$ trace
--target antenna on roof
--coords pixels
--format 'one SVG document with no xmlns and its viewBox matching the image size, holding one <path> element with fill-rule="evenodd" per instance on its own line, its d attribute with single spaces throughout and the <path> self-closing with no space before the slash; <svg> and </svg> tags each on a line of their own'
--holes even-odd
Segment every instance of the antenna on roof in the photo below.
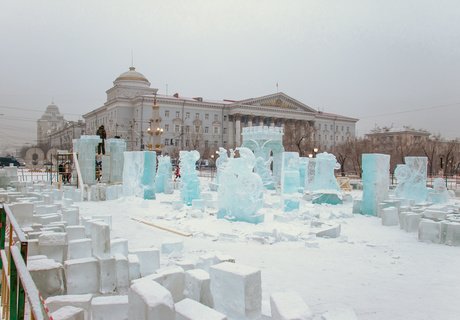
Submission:
<svg viewBox="0 0 460 320">
<path fill-rule="evenodd" d="M 51 104 L 54 104 L 54 97 L 53 95 Z"/>
<path fill-rule="evenodd" d="M 277 81 L 276 83 L 276 91 L 278 94 L 279 90 L 279 85 Z"/>
</svg>

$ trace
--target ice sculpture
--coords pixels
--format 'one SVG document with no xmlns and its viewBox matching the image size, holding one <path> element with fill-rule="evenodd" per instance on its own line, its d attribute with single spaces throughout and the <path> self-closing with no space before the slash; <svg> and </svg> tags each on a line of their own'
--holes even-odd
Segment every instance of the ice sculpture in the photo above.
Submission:
<svg viewBox="0 0 460 320">
<path fill-rule="evenodd" d="M 252 172 L 256 161 L 254 154 L 249 148 L 237 148 L 240 154 L 240 158 L 230 158 L 221 175 L 221 182 L 218 191 L 218 218 L 224 218 L 233 221 L 240 221 L 252 223 L 262 223 L 265 217 L 257 212 L 263 207 L 263 185 L 262 180 L 259 175 Z"/>
<path fill-rule="evenodd" d="M 156 185 L 156 193 L 172 193 L 172 166 L 171 161 L 169 156 L 158 156 L 158 167 L 155 181 Z"/>
<path fill-rule="evenodd" d="M 299 208 L 299 193 L 298 193 L 300 185 L 299 158 L 299 154 L 296 152 L 283 152 L 282 155 L 281 183 L 281 190 L 283 207 L 285 212 L 291 211 Z"/>
<path fill-rule="evenodd" d="M 218 156 L 219 154 L 219 156 L 216 161 L 217 172 L 215 182 L 215 186 L 216 184 L 217 188 L 220 182 L 220 178 L 222 174 L 222 172 L 225 168 L 226 165 L 228 161 L 228 154 L 226 149 L 221 147 L 219 147 Z"/>
<path fill-rule="evenodd" d="M 427 157 L 405 157 L 405 164 L 396 165 L 395 174 L 398 184 L 395 190 L 396 197 L 413 200 L 417 203 L 425 202 L 427 199 L 428 191 L 426 187 L 427 173 Z"/>
<path fill-rule="evenodd" d="M 106 155 L 110 155 L 109 162 L 109 170 L 105 170 L 104 164 L 102 169 L 104 175 L 106 171 L 109 171 L 108 180 L 108 182 L 113 183 L 121 183 L 123 180 L 123 171 L 124 153 L 126 150 L 126 144 L 125 140 L 121 139 L 107 139 L 105 142 Z"/>
<path fill-rule="evenodd" d="M 313 191 L 321 191 L 325 190 L 330 191 L 340 191 L 340 188 L 337 182 L 336 178 L 334 174 L 334 170 L 340 169 L 340 165 L 337 161 L 334 155 L 326 152 L 317 154 L 315 164 L 315 176 L 312 188 Z"/>
<path fill-rule="evenodd" d="M 246 147 L 253 151 L 256 158 L 261 157 L 267 162 L 272 158 L 273 164 L 272 163 L 273 171 L 272 177 L 275 183 L 279 183 L 281 179 L 281 172 L 282 152 L 284 152 L 284 148 L 282 142 L 284 133 L 284 129 L 281 127 L 253 126 L 243 128 L 242 132 L 243 140 L 241 147 Z"/>
<path fill-rule="evenodd" d="M 450 197 L 449 193 L 447 189 L 445 180 L 442 178 L 435 178 L 433 182 L 433 189 L 429 191 L 428 200 L 428 201 L 432 202 L 436 204 L 440 204 L 449 202 L 450 198 Z"/>
<path fill-rule="evenodd" d="M 200 182 L 197 175 L 196 165 L 196 161 L 200 159 L 200 155 L 198 151 L 194 150 L 195 151 L 180 151 L 180 162 L 181 184 L 181 198 L 184 203 L 189 206 L 192 204 L 192 200 L 196 199 L 200 199 Z"/>
<path fill-rule="evenodd" d="M 378 204 L 388 198 L 389 184 L 389 178 L 390 156 L 385 154 L 362 154 L 362 169 L 363 173 L 362 177 L 363 185 L 363 197 L 361 205 L 361 213 L 363 214 L 376 216 L 378 212 Z"/>
<path fill-rule="evenodd" d="M 152 151 L 144 151 L 144 162 L 142 178 L 141 180 L 143 192 L 143 198 L 147 200 L 153 200 L 156 198 L 155 193 L 155 183 L 156 161 L 156 152 Z"/>
<path fill-rule="evenodd" d="M 146 199 L 155 199 L 155 179 L 156 157 L 156 153 L 153 151 L 133 151 L 131 152 L 124 152 L 123 184 L 123 194 L 126 196 L 132 196 L 132 195 Z"/>
<path fill-rule="evenodd" d="M 84 135 L 77 139 L 73 139 L 73 149 L 78 155 L 78 161 L 80 168 L 82 179 L 84 184 L 91 185 L 96 183 L 96 149 L 98 145 L 101 141 L 100 137 L 95 135 Z"/>
<path fill-rule="evenodd" d="M 260 176 L 263 182 L 263 186 L 267 189 L 270 190 L 274 190 L 275 186 L 271 172 L 269 168 L 272 161 L 270 158 L 267 162 L 262 157 L 258 157 L 256 160 L 255 168 L 255 172 Z"/>
<path fill-rule="evenodd" d="M 306 185 L 306 181 L 307 177 L 309 158 L 305 157 L 300 157 L 299 160 L 299 177 L 300 187 L 303 189 L 305 189 Z"/>
<path fill-rule="evenodd" d="M 334 173 L 334 170 L 340 169 L 340 165 L 337 161 L 334 155 L 326 152 L 317 154 L 315 162 L 315 176 L 311 187 L 312 195 L 312 202 L 316 204 L 330 204 L 334 205 L 342 203 L 342 196 L 340 188 Z"/>
<path fill-rule="evenodd" d="M 316 158 L 307 158 L 305 177 L 304 186 L 304 191 L 312 191 L 314 184 L 316 165 Z"/>
</svg>

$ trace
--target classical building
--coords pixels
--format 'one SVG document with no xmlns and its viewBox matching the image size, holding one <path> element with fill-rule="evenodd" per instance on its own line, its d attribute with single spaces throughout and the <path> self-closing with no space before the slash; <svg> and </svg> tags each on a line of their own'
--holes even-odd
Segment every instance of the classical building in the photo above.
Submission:
<svg viewBox="0 0 460 320">
<path fill-rule="evenodd" d="M 130 67 L 128 71 L 121 74 L 113 83 L 113 87 L 106 91 L 107 99 L 104 105 L 83 115 L 86 125 L 86 134 L 95 134 L 100 125 L 104 125 L 108 138 L 117 136 L 126 140 L 129 150 L 157 149 L 176 158 L 179 150 L 199 150 L 203 158 L 207 158 L 221 146 L 228 148 L 240 146 L 242 141 L 241 134 L 243 126 L 278 126 L 284 128 L 284 143 L 286 150 L 297 151 L 308 143 L 309 148 L 317 147 L 321 150 L 329 150 L 335 146 L 355 136 L 355 125 L 358 119 L 320 112 L 297 100 L 281 92 L 259 97 L 237 101 L 233 100 L 212 101 L 198 97 L 183 97 L 176 93 L 172 96 L 157 94 L 158 89 L 152 88 L 145 76 Z"/>
<path fill-rule="evenodd" d="M 46 110 L 39 120 L 37 120 L 37 145 L 42 146 L 50 144 L 50 134 L 53 132 L 58 130 L 64 126 L 65 122 L 64 116 L 60 114 L 59 109 L 54 103 L 49 104 L 46 109 Z"/>
</svg>

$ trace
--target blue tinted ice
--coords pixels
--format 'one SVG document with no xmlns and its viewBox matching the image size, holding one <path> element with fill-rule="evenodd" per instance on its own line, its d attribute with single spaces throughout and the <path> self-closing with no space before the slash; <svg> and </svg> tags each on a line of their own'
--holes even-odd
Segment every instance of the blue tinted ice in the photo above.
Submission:
<svg viewBox="0 0 460 320">
<path fill-rule="evenodd" d="M 362 169 L 363 173 L 362 177 L 363 185 L 363 197 L 361 207 L 361 213 L 368 215 L 377 215 L 378 211 L 378 204 L 388 198 L 389 180 L 390 156 L 383 154 L 362 154 Z"/>
<path fill-rule="evenodd" d="M 200 159 L 200 155 L 198 151 L 194 150 L 195 151 L 180 151 L 180 163 L 181 185 L 181 198 L 183 202 L 187 205 L 192 205 L 192 199 L 200 199 L 200 182 L 198 178 L 196 167 L 196 161 Z"/>
</svg>

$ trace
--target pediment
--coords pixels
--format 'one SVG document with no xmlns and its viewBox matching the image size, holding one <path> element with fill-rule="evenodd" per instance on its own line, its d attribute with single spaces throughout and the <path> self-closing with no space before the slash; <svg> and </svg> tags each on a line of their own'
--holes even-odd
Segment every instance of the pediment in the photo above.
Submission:
<svg viewBox="0 0 460 320">
<path fill-rule="evenodd" d="M 287 95 L 281 92 L 265 96 L 243 100 L 235 103 L 240 106 L 268 107 L 277 108 L 275 109 L 281 110 L 285 109 L 316 113 L 317 111 L 314 109 Z"/>
</svg>

